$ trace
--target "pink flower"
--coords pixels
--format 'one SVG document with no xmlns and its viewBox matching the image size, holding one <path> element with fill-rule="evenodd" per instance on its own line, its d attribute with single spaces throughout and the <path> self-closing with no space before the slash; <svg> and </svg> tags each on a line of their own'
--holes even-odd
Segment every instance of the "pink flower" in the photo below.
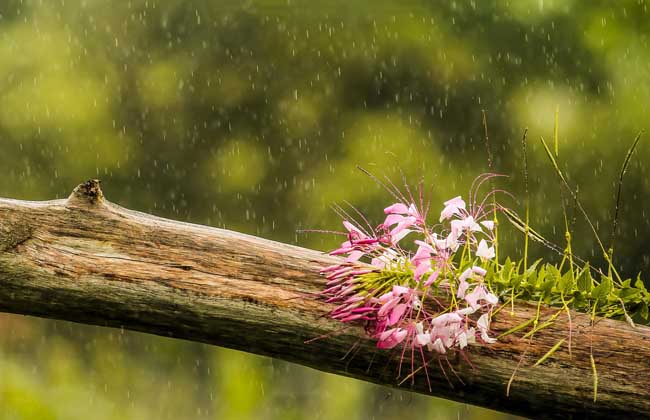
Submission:
<svg viewBox="0 0 650 420">
<path fill-rule="evenodd" d="M 420 225 L 425 224 L 423 220 L 414 204 L 407 207 L 404 203 L 396 203 L 384 209 L 387 216 L 381 226 L 386 229 L 390 229 L 390 236 L 392 244 L 396 244 L 407 235 L 414 230 L 408 229 L 415 225 Z M 396 226 L 392 228 L 395 224 Z"/>
<path fill-rule="evenodd" d="M 405 216 L 400 214 L 393 214 L 395 213 L 387 215 L 382 225 L 386 227 L 390 227 L 401 222 L 401 221 L 405 219 Z"/>
<path fill-rule="evenodd" d="M 490 305 L 494 305 L 498 302 L 498 298 L 493 294 L 488 292 L 483 284 L 478 284 L 471 293 L 467 294 L 464 299 L 472 308 L 477 309 L 481 306 L 478 302 L 480 300 L 484 300 Z"/>
<path fill-rule="evenodd" d="M 398 243 L 398 242 L 406 236 L 413 231 L 409 229 L 405 229 L 397 230 L 397 228 L 395 228 L 391 233 L 391 238 L 390 236 L 391 244 L 394 245 Z"/>
<path fill-rule="evenodd" d="M 393 348 L 402 342 L 406 338 L 408 331 L 402 328 L 394 328 L 385 331 L 380 335 L 378 340 L 377 347 L 381 349 L 389 349 Z"/>
<path fill-rule="evenodd" d="M 415 324 L 416 333 L 415 340 L 415 344 L 416 344 L 422 347 L 427 345 L 431 343 L 431 336 L 430 332 L 424 332 L 422 322 L 419 322 Z"/>
<path fill-rule="evenodd" d="M 438 269 L 429 275 L 427 279 L 424 283 L 424 287 L 427 287 L 437 280 L 440 274 L 440 270 Z"/>
<path fill-rule="evenodd" d="M 473 189 L 468 205 L 458 196 L 446 201 L 440 216 L 441 225 L 427 226 L 425 220 L 429 206 L 420 194 L 416 200 L 408 190 L 407 196 L 397 193 L 393 195 L 406 198 L 385 208 L 385 220 L 376 228 L 363 228 L 370 223 L 362 216 L 363 226 L 347 220 L 343 221 L 348 239 L 330 254 L 344 257 L 339 264 L 323 268 L 320 272 L 326 276 L 326 285 L 321 295 L 325 302 L 334 304 L 335 308 L 330 313 L 330 318 L 343 322 L 362 321 L 368 334 L 377 341 L 377 348 L 392 349 L 399 345 L 408 346 L 413 358 L 416 348 L 425 365 L 433 352 L 443 355 L 454 350 L 461 351 L 477 340 L 487 344 L 497 341 L 489 335 L 489 315 L 499 299 L 490 292 L 483 280 L 486 275 L 487 260 L 495 258 L 494 235 L 495 221 L 485 220 L 492 207 L 485 208 L 485 200 L 477 205 Z M 461 246 L 471 247 L 472 255 L 463 254 L 471 259 L 475 254 L 480 264 L 467 268 L 466 259 L 460 262 L 457 253 Z M 429 296 L 452 291 L 454 287 L 460 306 Z M 397 245 L 409 235 L 416 248 L 414 254 L 409 247 Z M 364 265 L 370 259 L 371 266 Z"/>
<path fill-rule="evenodd" d="M 396 305 L 392 310 L 388 316 L 388 320 L 387 325 L 390 326 L 397 324 L 403 317 L 408 307 L 406 304 L 402 303 L 397 305 Z"/>
<path fill-rule="evenodd" d="M 471 307 L 465 307 L 467 308 L 460 309 L 456 311 L 457 314 L 461 316 L 471 315 L 472 314 L 476 312 L 476 309 L 475 309 Z"/>
<path fill-rule="evenodd" d="M 416 268 L 414 272 L 414 277 L 416 281 L 419 281 L 423 274 L 427 272 L 432 269 L 431 262 L 431 254 L 435 254 L 435 250 L 428 244 L 424 242 L 420 241 L 415 241 L 419 248 L 411 260 L 412 264 L 414 264 Z"/>
<path fill-rule="evenodd" d="M 442 222 L 442 221 L 450 218 L 454 215 L 459 215 L 461 210 L 465 210 L 466 206 L 465 202 L 461 198 L 461 196 L 457 196 L 443 203 L 445 206 L 441 213 L 439 221 Z"/>
<path fill-rule="evenodd" d="M 470 285 L 467 281 L 467 279 L 471 276 L 472 272 L 471 268 L 467 268 L 461 275 L 459 279 L 459 283 L 458 287 L 457 296 L 459 298 L 464 298 L 467 290 L 468 289 Z"/>
<path fill-rule="evenodd" d="M 341 247 L 335 250 L 330 252 L 330 255 L 335 255 L 346 254 L 351 252 L 356 248 L 349 246 L 349 242 L 344 242 L 341 246 Z"/>
<path fill-rule="evenodd" d="M 435 327 L 440 327 L 455 323 L 459 323 L 464 319 L 455 312 L 451 312 L 440 315 L 436 317 L 431 320 L 431 324 Z"/>
<path fill-rule="evenodd" d="M 367 238 L 368 236 L 364 234 L 361 230 L 345 219 L 343 222 L 344 227 L 348 230 L 350 239 L 351 238 L 358 239 Z"/>
<path fill-rule="evenodd" d="M 457 295 L 458 298 L 464 298 L 467 290 L 470 286 L 466 279 L 472 278 L 476 275 L 482 277 L 488 272 L 483 268 L 476 266 L 472 267 L 467 269 L 463 272 L 459 278 L 459 283 Z"/>
<path fill-rule="evenodd" d="M 382 252 L 378 257 L 374 257 L 371 262 L 371 265 L 377 268 L 382 269 L 387 265 L 392 263 L 398 259 L 398 253 L 394 250 L 390 248 L 384 248 Z"/>
<path fill-rule="evenodd" d="M 380 306 L 377 312 L 377 319 L 379 320 L 387 326 L 392 326 L 399 323 L 409 311 L 415 303 L 420 304 L 419 300 L 413 290 L 407 287 L 395 285 L 391 292 L 386 293 L 378 298 L 378 303 Z"/>
<path fill-rule="evenodd" d="M 396 296 L 408 294 L 409 294 L 413 291 L 409 287 L 397 285 L 395 285 L 394 287 L 393 285 L 392 293 Z"/>
<path fill-rule="evenodd" d="M 411 217 L 406 218 L 390 231 L 390 237 L 392 245 L 397 243 L 408 234 L 412 232 L 409 228 L 415 224 L 415 219 Z"/>
<path fill-rule="evenodd" d="M 398 305 L 401 300 L 401 297 L 395 296 L 391 293 L 389 299 L 384 302 L 379 309 L 377 313 L 377 317 L 386 317 L 390 315 L 395 307 Z M 379 302 L 381 302 L 383 297 L 387 295 L 383 295 Z"/>
<path fill-rule="evenodd" d="M 365 255 L 364 251 L 356 250 L 354 251 L 350 251 L 348 257 L 346 257 L 346 262 L 355 262 Z"/>
<path fill-rule="evenodd" d="M 420 224 L 424 224 L 425 222 L 424 218 L 420 213 L 416 206 L 412 203 L 409 207 L 408 210 L 408 214 L 416 219 L 417 223 Z"/>
<path fill-rule="evenodd" d="M 408 208 L 405 204 L 401 203 L 396 203 L 384 209 L 384 214 L 407 214 L 408 212 Z"/>
<path fill-rule="evenodd" d="M 424 219 L 418 210 L 416 206 L 412 203 L 408 206 L 402 203 L 396 203 L 384 209 L 384 213 L 388 215 L 384 224 L 389 226 L 394 224 L 402 220 L 395 215 L 402 215 L 402 217 L 406 217 L 406 216 L 414 218 L 417 224 L 424 224 Z"/>
</svg>

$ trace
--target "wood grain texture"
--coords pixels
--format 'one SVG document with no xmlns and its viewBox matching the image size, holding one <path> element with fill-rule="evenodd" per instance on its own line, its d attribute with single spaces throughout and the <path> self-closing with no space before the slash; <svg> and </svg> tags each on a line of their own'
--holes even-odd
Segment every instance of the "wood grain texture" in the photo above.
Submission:
<svg viewBox="0 0 650 420">
<path fill-rule="evenodd" d="M 313 298 L 325 282 L 318 274 L 319 267 L 338 261 L 322 253 L 220 229 L 172 221 L 122 208 L 105 200 L 96 181 L 89 181 L 76 188 L 69 199 L 43 202 L 0 199 L 0 311 L 32 315 L 111 327 L 117 327 L 212 344 L 283 359 L 321 370 L 395 387 L 399 353 L 376 350 L 373 342 L 365 337 L 362 325 L 343 329 L 340 323 L 325 318 L 331 307 Z M 557 323 L 537 334 L 532 342 L 509 336 L 493 346 L 473 346 L 469 353 L 471 366 L 456 354 L 448 359 L 464 386 L 454 376 L 444 360 L 453 388 L 437 366 L 430 367 L 433 395 L 536 418 L 650 418 L 650 327 L 633 328 L 622 322 L 600 319 L 592 329 L 587 315 L 574 313 L 573 357 L 569 356 L 565 345 L 540 367 L 531 366 L 568 332 L 566 317 L 562 314 Z M 534 316 L 535 307 L 523 304 L 516 306 L 514 315 L 504 309 L 492 323 L 496 335 Z M 599 374 L 598 402 L 593 402 L 590 342 Z M 408 381 L 401 387 L 430 395 L 424 375 L 417 375 L 413 384 Z M 523 353 L 525 358 L 507 397 L 506 385 Z M 545 308 L 542 315 L 549 317 L 557 309 Z M 307 343 L 311 339 L 326 334 L 332 336 Z"/>
</svg>

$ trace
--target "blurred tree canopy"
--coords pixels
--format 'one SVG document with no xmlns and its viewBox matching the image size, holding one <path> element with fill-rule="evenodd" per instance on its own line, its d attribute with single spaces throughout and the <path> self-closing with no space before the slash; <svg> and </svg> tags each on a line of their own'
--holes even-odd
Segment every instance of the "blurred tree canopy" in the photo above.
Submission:
<svg viewBox="0 0 650 420">
<path fill-rule="evenodd" d="M 170 218 L 218 226 L 325 250 L 335 245 L 331 238 L 294 233 L 301 228 L 337 229 L 339 221 L 329 204 L 348 201 L 377 221 L 390 196 L 356 168 L 356 164 L 401 184 L 402 176 L 413 185 L 422 177 L 430 188 L 433 212 L 444 199 L 466 193 L 474 176 L 489 169 L 481 119 L 486 110 L 495 171 L 510 176 L 497 186 L 523 198 L 521 135 L 528 126 L 532 226 L 557 243 L 563 243 L 562 205 L 558 184 L 539 144 L 540 135 L 552 140 L 555 112 L 559 109 L 559 159 L 606 242 L 610 239 L 616 177 L 628 146 L 645 123 L 650 97 L 650 22 L 646 0 L 620 2 L 539 0 L 426 2 L 277 0 L 193 2 L 176 0 L 84 1 L 5 0 L 0 9 L 0 196 L 39 200 L 66 196 L 75 185 L 90 177 L 101 178 L 110 201 Z M 484 412 L 330 376 L 274 361 L 208 347 L 135 334 L 4 315 L 0 324 L 0 418 L 126 418 L 247 418 L 300 418 L 317 413 L 320 418 L 394 416 L 426 409 L 434 416 L 487 416 Z M 642 144 L 627 174 L 615 260 L 629 276 L 650 268 L 649 182 L 646 162 L 650 148 Z M 573 223 L 574 252 L 598 260 L 598 252 L 585 223 L 578 216 Z M 508 252 L 521 253 L 521 241 L 511 232 Z M 521 212 L 521 202 L 503 195 L 503 203 Z M 554 257 L 541 247 L 533 252 Z"/>
</svg>

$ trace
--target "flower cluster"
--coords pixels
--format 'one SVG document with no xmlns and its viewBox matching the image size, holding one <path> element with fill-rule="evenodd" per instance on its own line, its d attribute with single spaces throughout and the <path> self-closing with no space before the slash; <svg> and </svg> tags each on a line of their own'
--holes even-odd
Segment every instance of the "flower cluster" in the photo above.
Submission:
<svg viewBox="0 0 650 420">
<path fill-rule="evenodd" d="M 488 220 L 495 207 L 484 199 L 482 203 L 471 202 L 469 206 L 459 195 L 445 202 L 437 223 L 431 226 L 426 222 L 428 206 L 417 206 L 413 200 L 402 200 L 384 209 L 385 221 L 374 229 L 364 218 L 365 227 L 351 219 L 343 221 L 347 240 L 330 254 L 345 257 L 340 263 L 321 270 L 328 282 L 321 295 L 327 302 L 338 304 L 330 314 L 332 318 L 345 322 L 365 322 L 367 333 L 377 341 L 377 348 L 388 349 L 403 346 L 403 354 L 410 348 L 409 354 L 418 354 L 426 366 L 428 356 L 443 355 L 451 351 L 461 351 L 474 342 L 492 343 L 497 341 L 489 335 L 490 315 L 498 300 L 486 283 L 486 274 L 495 258 L 495 225 L 493 220 Z"/>
</svg>

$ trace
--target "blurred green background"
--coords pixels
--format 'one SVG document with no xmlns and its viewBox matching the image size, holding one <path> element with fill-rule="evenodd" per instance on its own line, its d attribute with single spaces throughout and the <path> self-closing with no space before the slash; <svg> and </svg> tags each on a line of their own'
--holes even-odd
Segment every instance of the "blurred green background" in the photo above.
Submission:
<svg viewBox="0 0 650 420">
<path fill-rule="evenodd" d="M 466 192 L 473 177 L 488 169 L 480 113 L 487 112 L 495 171 L 510 175 L 498 185 L 523 198 L 521 134 L 528 127 L 533 227 L 557 243 L 563 243 L 563 225 L 559 187 L 539 144 L 540 135 L 552 139 L 555 110 L 560 109 L 560 161 L 607 243 L 610 237 L 616 177 L 628 145 L 646 124 L 650 97 L 650 20 L 647 1 L 560 1 L 540 0 L 427 2 L 423 1 L 187 1 L 175 0 L 85 1 L 3 0 L 0 11 L 0 196 L 36 200 L 66 197 L 81 180 L 101 177 L 107 198 L 124 206 L 174 219 L 217 226 L 326 251 L 336 244 L 330 237 L 295 234 L 298 228 L 337 228 L 340 222 L 328 206 L 348 200 L 378 222 L 390 196 L 355 168 L 355 164 L 400 181 L 400 172 L 414 184 L 422 176 L 431 187 L 434 212 L 443 200 Z M 325 374 L 286 363 L 214 347 L 115 330 L 9 315 L 0 315 L 0 419 L 179 419 L 404 418 L 409 415 L 435 419 L 503 418 L 496 413 Z M 649 268 L 648 168 L 649 146 L 642 143 L 628 173 L 615 260 L 628 276 Z M 594 242 L 582 220 L 573 222 L 575 252 L 596 260 Z M 520 256 L 522 241 L 507 231 L 507 253 Z M 521 212 L 520 201 L 503 196 L 503 203 Z M 537 246 L 532 252 L 556 258 Z"/>
</svg>

